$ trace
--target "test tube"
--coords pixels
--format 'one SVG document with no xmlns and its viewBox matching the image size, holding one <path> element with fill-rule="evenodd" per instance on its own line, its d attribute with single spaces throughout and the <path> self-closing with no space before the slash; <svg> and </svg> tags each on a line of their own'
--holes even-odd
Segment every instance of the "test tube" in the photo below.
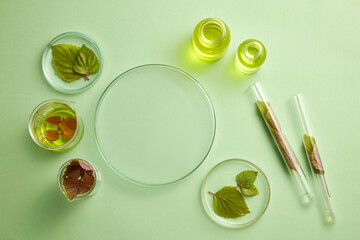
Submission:
<svg viewBox="0 0 360 240">
<path fill-rule="evenodd" d="M 297 110 L 299 121 L 302 127 L 303 133 L 303 140 L 304 146 L 311 169 L 315 183 L 318 195 L 321 199 L 321 204 L 324 216 L 324 221 L 328 223 L 333 223 L 335 220 L 335 216 L 332 207 L 331 200 L 330 202 L 331 197 L 329 192 L 325 178 L 325 173 L 320 156 L 318 148 L 316 143 L 315 138 L 310 129 L 309 122 L 304 108 L 303 99 L 301 94 L 296 94 L 293 98 L 294 103 Z"/>
<path fill-rule="evenodd" d="M 312 201 L 312 194 L 309 187 L 306 177 L 298 161 L 296 156 L 291 147 L 284 133 L 283 132 L 275 114 L 269 102 L 266 98 L 259 82 L 250 87 L 252 92 L 254 96 L 258 107 L 278 149 L 291 175 L 294 182 L 297 186 L 298 193 L 301 202 L 305 205 L 309 205 Z"/>
</svg>

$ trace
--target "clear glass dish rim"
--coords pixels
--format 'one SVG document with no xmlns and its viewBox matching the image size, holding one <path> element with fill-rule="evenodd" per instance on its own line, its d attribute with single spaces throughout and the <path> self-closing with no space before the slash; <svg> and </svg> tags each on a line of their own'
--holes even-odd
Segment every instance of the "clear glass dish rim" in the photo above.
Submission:
<svg viewBox="0 0 360 240">
<path fill-rule="evenodd" d="M 209 171 L 204 180 L 202 184 L 201 191 L 201 196 L 202 204 L 205 210 L 205 211 L 209 216 L 209 217 L 217 223 L 223 226 L 231 228 L 241 228 L 246 227 L 254 223 L 263 216 L 267 209 L 270 201 L 271 191 L 269 183 L 267 178 L 263 171 L 255 164 L 249 161 L 242 159 L 238 159 L 234 158 L 232 159 L 228 159 L 221 162 L 217 164 Z M 229 162 L 241 162 L 249 165 L 257 169 L 262 177 L 266 180 L 265 181 L 268 191 L 268 194 L 266 195 L 267 201 L 266 205 L 262 212 L 261 212 L 253 219 L 249 221 L 242 224 L 234 224 L 222 221 L 217 215 L 213 214 L 206 204 L 205 195 L 205 186 L 207 182 L 207 180 L 213 171 L 218 167 L 224 164 L 228 163 Z"/>
<path fill-rule="evenodd" d="M 95 41 L 92 38 L 85 34 L 80 32 L 66 32 L 57 36 L 51 40 L 45 48 L 42 55 L 42 70 L 45 77 L 48 83 L 55 89 L 63 93 L 69 94 L 73 94 L 81 92 L 89 88 L 95 84 L 101 75 L 102 74 L 103 66 L 103 60 L 102 53 L 99 47 Z M 69 35 L 77 35 L 88 40 L 89 41 L 93 44 L 99 53 L 99 56 L 98 56 L 100 64 L 100 68 L 97 76 L 92 83 L 85 86 L 81 88 L 75 89 L 66 89 L 59 86 L 52 81 L 50 77 L 46 74 L 45 67 L 45 56 L 48 51 L 55 42 L 64 37 L 68 36 Z"/>
<path fill-rule="evenodd" d="M 58 99 L 49 99 L 40 103 L 36 106 L 32 112 L 28 121 L 28 130 L 33 141 L 39 146 L 45 149 L 50 150 L 56 151 L 59 150 L 67 149 L 68 146 L 72 144 L 75 140 L 80 131 L 81 122 L 82 120 L 80 115 L 79 114 L 78 106 L 77 106 L 76 102 L 68 100 Z M 51 104 L 49 103 L 60 103 L 68 105 L 69 103 L 73 105 L 74 109 L 73 108 L 69 106 L 75 113 L 77 126 L 73 137 L 66 143 L 62 145 L 56 147 L 50 146 L 48 146 L 40 142 L 33 132 L 32 124 L 34 115 L 38 112 L 40 108 L 47 104 Z"/>
<path fill-rule="evenodd" d="M 211 101 L 206 91 L 197 80 L 187 73 L 180 69 L 169 65 L 163 64 L 143 64 L 145 65 L 140 65 L 127 70 L 116 77 L 105 89 L 101 95 L 97 104 L 95 112 L 95 120 L 94 124 L 95 128 L 95 141 L 101 155 L 106 164 L 118 175 L 130 182 L 141 186 L 154 187 L 169 185 L 179 181 L 183 179 L 192 174 L 195 170 L 199 168 L 204 161 L 208 155 L 212 147 L 214 141 L 216 129 L 216 121 L 215 112 Z M 127 176 L 114 167 L 107 159 L 103 153 L 100 146 L 97 132 L 98 116 L 99 111 L 101 107 L 103 101 L 106 95 L 116 83 L 120 80 L 130 72 L 135 71 L 142 68 L 146 68 L 147 67 L 162 67 L 174 70 L 183 74 L 197 86 L 204 95 L 207 101 L 209 109 L 211 110 L 212 116 L 212 126 L 213 124 L 212 132 L 211 141 L 207 151 L 203 158 L 195 168 L 180 178 L 172 181 L 159 184 L 150 184 L 143 182 L 137 181 Z"/>
</svg>

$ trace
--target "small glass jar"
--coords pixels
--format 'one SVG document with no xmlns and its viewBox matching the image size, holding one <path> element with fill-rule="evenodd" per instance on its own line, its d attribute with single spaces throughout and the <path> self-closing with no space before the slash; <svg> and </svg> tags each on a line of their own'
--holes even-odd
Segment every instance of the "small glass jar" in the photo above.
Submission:
<svg viewBox="0 0 360 240">
<path fill-rule="evenodd" d="M 85 197 L 92 196 L 98 191 L 101 181 L 101 175 L 99 171 L 97 171 L 95 167 L 87 161 L 78 158 L 76 159 L 72 159 L 64 163 L 60 168 L 57 177 L 57 182 L 59 187 L 61 191 L 68 201 L 72 201 L 85 198 Z M 66 171 L 68 166 L 73 162 L 71 161 L 78 161 L 81 166 L 82 166 L 84 170 L 91 171 L 93 178 L 94 176 L 94 181 L 92 187 L 87 191 L 85 193 L 77 194 L 74 198 L 70 199 L 67 193 L 66 189 L 64 185 L 64 175 Z M 80 181 L 80 179 L 77 180 Z M 78 187 L 78 185 L 75 186 Z"/>
<path fill-rule="evenodd" d="M 48 100 L 41 103 L 33 110 L 28 123 L 28 129 L 32 138 L 36 144 L 45 149 L 55 151 L 62 151 L 67 150 L 75 146 L 82 138 L 84 130 L 83 122 L 78 112 L 76 102 L 56 99 Z"/>
<path fill-rule="evenodd" d="M 236 55 L 236 65 L 240 71 L 244 72 L 242 73 L 250 74 L 254 73 L 259 70 L 259 69 L 264 62 L 266 58 L 266 51 L 265 47 L 260 41 L 253 39 L 248 39 L 240 44 L 237 50 Z"/>
<path fill-rule="evenodd" d="M 193 44 L 195 51 L 201 58 L 205 60 L 212 61 L 217 60 L 224 56 L 226 50 L 229 45 L 230 41 L 230 32 L 228 26 L 221 20 L 217 18 L 206 18 L 197 24 L 194 30 L 193 35 Z"/>
</svg>

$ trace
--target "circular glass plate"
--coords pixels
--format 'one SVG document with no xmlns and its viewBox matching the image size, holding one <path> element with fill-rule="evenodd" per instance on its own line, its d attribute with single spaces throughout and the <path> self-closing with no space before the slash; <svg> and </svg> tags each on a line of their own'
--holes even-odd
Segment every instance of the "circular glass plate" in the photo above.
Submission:
<svg viewBox="0 0 360 240">
<path fill-rule="evenodd" d="M 105 90 L 100 99 L 97 107 L 95 123 L 96 127 L 96 140 L 101 153 L 109 166 L 118 174 L 130 181 L 142 185 L 158 186 L 172 183 L 184 178 L 194 171 L 205 159 L 212 145 L 215 132 L 215 116 L 210 100 L 201 85 L 192 77 L 179 69 L 165 65 L 150 64 L 137 67 L 129 70 L 117 77 Z"/>
<path fill-rule="evenodd" d="M 82 33 L 74 32 L 68 32 L 60 35 L 54 38 L 48 45 L 44 51 L 42 58 L 42 67 L 44 75 L 47 80 L 52 87 L 61 92 L 71 94 L 80 92 L 85 90 L 91 87 L 97 80 L 100 76 L 102 71 L 103 65 L 103 61 L 101 53 L 99 48 L 95 41 L 88 36 Z M 52 52 L 51 47 L 59 44 L 71 44 L 80 47 L 84 44 L 94 52 L 98 59 L 100 63 L 100 68 L 98 72 L 94 74 L 88 75 L 89 80 L 85 80 L 85 78 L 81 78 L 71 82 L 67 82 L 60 77 L 56 72 L 52 63 Z"/>
<path fill-rule="evenodd" d="M 206 212 L 216 222 L 221 225 L 232 228 L 239 228 L 247 226 L 255 222 L 263 215 L 267 208 L 270 198 L 270 187 L 267 179 L 265 175 L 259 167 L 249 161 L 237 159 L 230 159 L 222 162 L 218 164 L 209 172 L 204 181 L 202 186 L 201 193 L 202 202 Z M 244 196 L 246 202 L 249 208 L 250 213 L 240 217 L 232 219 L 220 217 L 214 212 L 213 201 L 213 196 L 207 192 L 210 191 L 215 193 L 225 186 L 236 186 L 236 176 L 241 172 L 248 170 L 259 171 L 254 184 L 259 191 L 259 194 L 251 197 Z"/>
</svg>

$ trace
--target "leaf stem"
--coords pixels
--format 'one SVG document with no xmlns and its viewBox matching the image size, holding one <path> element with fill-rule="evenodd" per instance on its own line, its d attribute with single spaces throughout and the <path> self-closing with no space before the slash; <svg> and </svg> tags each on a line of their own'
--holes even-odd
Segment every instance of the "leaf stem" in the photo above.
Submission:
<svg viewBox="0 0 360 240">
<path fill-rule="evenodd" d="M 325 174 L 322 174 L 324 182 L 328 196 L 331 197 L 328 189 L 327 183 L 325 178 Z"/>
<path fill-rule="evenodd" d="M 84 74 L 85 76 L 85 81 L 89 80 L 88 75 L 88 67 L 86 65 L 86 74 Z"/>
<path fill-rule="evenodd" d="M 218 195 L 210 191 L 207 192 L 212 195 L 213 195 L 213 196 L 221 199 L 225 201 L 227 201 L 225 198 L 221 197 Z"/>
</svg>

